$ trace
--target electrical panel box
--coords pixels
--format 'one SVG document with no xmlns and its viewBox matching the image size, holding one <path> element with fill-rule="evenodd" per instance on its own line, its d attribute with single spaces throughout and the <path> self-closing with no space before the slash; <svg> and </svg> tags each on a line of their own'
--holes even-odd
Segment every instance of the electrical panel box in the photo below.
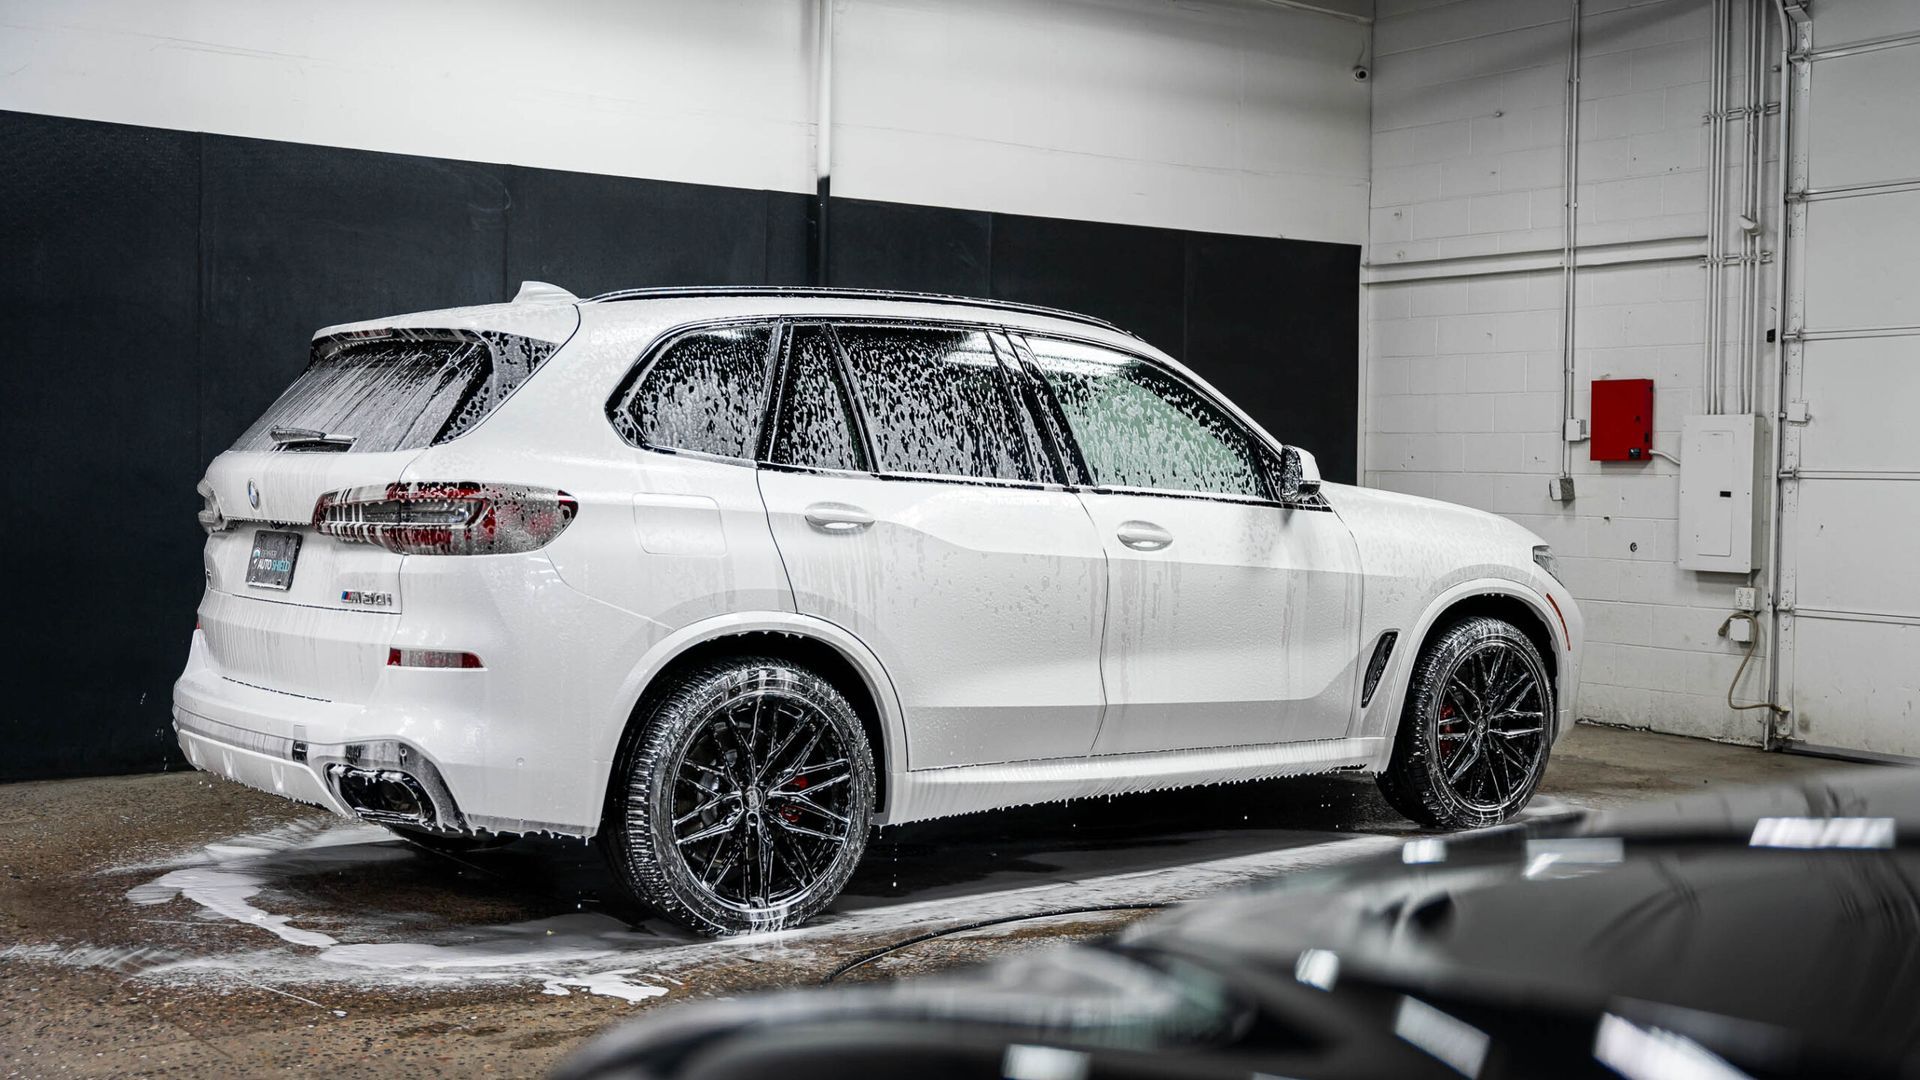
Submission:
<svg viewBox="0 0 1920 1080">
<path fill-rule="evenodd" d="M 1651 459 L 1653 426 L 1654 384 L 1650 379 L 1594 380 L 1591 385 L 1591 414 L 1590 459 L 1596 461 L 1645 461 Z"/>
<path fill-rule="evenodd" d="M 1693 415 L 1684 418 L 1681 446 L 1678 537 L 1680 546 L 1678 564 L 1683 569 L 1744 574 L 1752 570 L 1758 517 L 1755 511 L 1755 492 L 1761 489 L 1757 450 L 1760 424 L 1754 415 Z"/>
</svg>

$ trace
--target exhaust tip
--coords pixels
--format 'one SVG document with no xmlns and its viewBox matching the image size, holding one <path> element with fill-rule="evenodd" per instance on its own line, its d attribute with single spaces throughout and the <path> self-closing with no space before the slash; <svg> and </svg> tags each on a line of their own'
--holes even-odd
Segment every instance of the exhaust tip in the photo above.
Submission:
<svg viewBox="0 0 1920 1080">
<path fill-rule="evenodd" d="M 337 763 L 330 768 L 335 789 L 340 798 L 354 813 L 367 820 L 385 824 L 403 824 L 430 827 L 437 823 L 432 801 L 419 781 L 408 773 L 389 769 L 364 769 Z"/>
</svg>

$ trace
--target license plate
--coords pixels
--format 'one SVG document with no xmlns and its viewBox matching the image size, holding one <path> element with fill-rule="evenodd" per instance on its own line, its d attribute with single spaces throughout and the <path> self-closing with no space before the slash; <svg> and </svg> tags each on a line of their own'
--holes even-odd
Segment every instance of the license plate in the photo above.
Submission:
<svg viewBox="0 0 1920 1080">
<path fill-rule="evenodd" d="M 297 533 L 278 531 L 260 530 L 255 533 L 246 575 L 247 585 L 284 591 L 290 587 L 302 537 Z"/>
</svg>

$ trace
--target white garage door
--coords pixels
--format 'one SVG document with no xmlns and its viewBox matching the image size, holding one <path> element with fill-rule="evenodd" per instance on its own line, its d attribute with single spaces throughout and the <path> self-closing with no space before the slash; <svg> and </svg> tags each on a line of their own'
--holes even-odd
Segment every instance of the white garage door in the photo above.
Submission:
<svg viewBox="0 0 1920 1080">
<path fill-rule="evenodd" d="M 1793 741 L 1801 744 L 1920 758 L 1920 0 L 1820 0 L 1801 34 L 1791 118 L 1794 129 L 1790 190 L 1797 191 L 1789 253 L 1788 419 L 1785 427 L 1783 513 L 1782 663 L 1791 684 Z"/>
</svg>

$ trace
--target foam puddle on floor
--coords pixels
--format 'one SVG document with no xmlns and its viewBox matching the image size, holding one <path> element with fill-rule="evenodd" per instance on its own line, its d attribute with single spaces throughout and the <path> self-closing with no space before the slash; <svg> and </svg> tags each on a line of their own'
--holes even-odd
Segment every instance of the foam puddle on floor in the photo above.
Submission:
<svg viewBox="0 0 1920 1080">
<path fill-rule="evenodd" d="M 341 943 L 334 935 L 294 925 L 295 916 L 271 914 L 252 903 L 258 893 L 287 878 L 343 866 L 407 860 L 418 856 L 380 827 L 308 822 L 210 844 L 126 894 L 131 902 L 147 907 L 183 897 L 213 914 L 266 931 L 297 949 L 292 951 L 172 959 L 143 969 L 142 974 L 155 976 L 232 975 L 246 981 L 264 977 L 276 982 L 346 982 L 393 987 L 439 987 L 504 982 L 540 982 L 544 993 L 565 996 L 575 990 L 635 1002 L 669 993 L 630 963 L 635 952 L 678 942 L 634 930 L 607 915 L 582 913 L 436 934 L 442 941 Z M 628 964 L 612 970 L 603 966 L 617 957 Z"/>
<path fill-rule="evenodd" d="M 120 971 L 136 965 L 135 977 L 225 985 L 238 983 L 299 997 L 275 986 L 459 990 L 485 984 L 537 984 L 546 994 L 586 993 L 634 1002 L 662 996 L 683 985 L 677 977 L 716 964 L 781 964 L 798 973 L 835 966 L 847 958 L 848 949 L 989 919 L 1034 917 L 1113 906 L 1146 906 L 1180 902 L 1279 875 L 1310 870 L 1399 850 L 1405 836 L 1368 834 L 1149 869 L 1087 874 L 1020 887 L 829 912 L 800 927 L 717 940 L 702 939 L 659 925 L 633 927 L 606 915 L 581 912 L 504 925 L 437 931 L 423 940 L 339 942 L 346 931 L 327 924 L 329 933 L 265 911 L 253 902 L 261 892 L 298 875 L 421 857 L 380 828 L 316 818 L 206 846 L 181 859 L 119 868 L 110 872 L 163 871 L 126 894 L 136 904 L 157 904 L 184 896 L 210 916 L 251 925 L 281 940 L 270 947 L 194 957 L 156 941 L 127 952 L 110 950 Z M 30 954 L 8 946 L 0 955 L 93 967 L 72 950 L 36 949 Z M 405 914 L 395 913 L 382 924 L 365 926 L 362 938 L 404 937 Z M 1541 799 L 1526 817 L 1554 812 L 1552 800 Z"/>
</svg>

